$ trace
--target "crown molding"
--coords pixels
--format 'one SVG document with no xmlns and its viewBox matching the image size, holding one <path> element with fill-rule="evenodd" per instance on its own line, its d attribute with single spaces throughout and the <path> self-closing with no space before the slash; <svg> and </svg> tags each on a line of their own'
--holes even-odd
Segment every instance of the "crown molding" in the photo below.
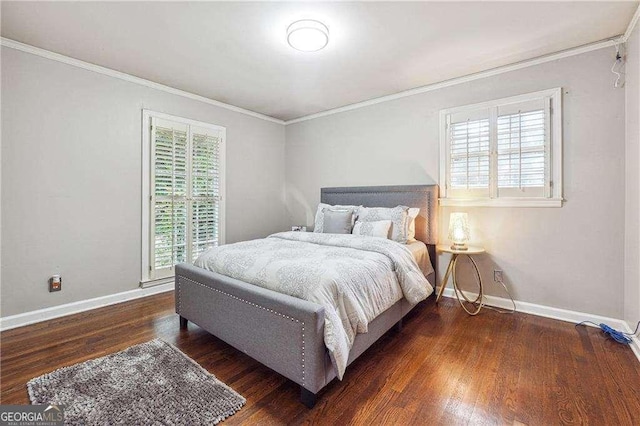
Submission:
<svg viewBox="0 0 640 426">
<path fill-rule="evenodd" d="M 614 46 L 623 42 L 623 36 L 617 36 L 611 38 L 561 51 L 518 62 L 455 78 L 384 96 L 328 110 L 286 121 L 285 125 L 293 124 L 314 119 L 378 104 L 424 93 L 493 76 L 549 62 L 568 57 L 573 56 L 608 47 Z"/>
<path fill-rule="evenodd" d="M 564 58 L 581 54 L 626 42 L 640 17 L 640 5 L 631 20 L 624 34 L 607 39 L 518 62 L 463 76 L 376 98 L 300 117 L 286 121 L 218 101 L 128 74 L 97 65 L 6 38 L 0 38 L 0 45 L 70 65 L 162 91 L 191 99 L 278 124 L 288 125 L 310 120 L 386 102 L 490 77 Z"/>
<path fill-rule="evenodd" d="M 637 23 L 640 18 L 640 5 L 639 5 L 634 14 L 621 40 L 623 43 L 627 41 L 631 35 Z"/>
<path fill-rule="evenodd" d="M 31 54 L 108 76 L 168 93 L 180 96 L 232 111 L 267 121 L 283 125 L 284 121 L 279 119 L 215 100 L 158 83 L 128 74 L 73 58 L 67 56 L 13 40 L 2 37 L 0 40 L 0 45 Z"/>
</svg>

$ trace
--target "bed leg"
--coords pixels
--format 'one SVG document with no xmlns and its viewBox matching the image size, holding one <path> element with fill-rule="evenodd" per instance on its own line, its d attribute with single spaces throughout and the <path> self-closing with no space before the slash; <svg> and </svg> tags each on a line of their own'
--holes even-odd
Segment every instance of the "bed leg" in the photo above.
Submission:
<svg viewBox="0 0 640 426">
<path fill-rule="evenodd" d="M 181 316 L 180 317 L 180 329 L 187 329 L 188 321 L 187 319 Z"/>
<path fill-rule="evenodd" d="M 396 332 L 401 332 L 403 325 L 403 319 L 400 319 L 395 325 Z"/>
<path fill-rule="evenodd" d="M 300 398 L 302 403 L 308 408 L 312 408 L 315 406 L 316 400 L 316 394 L 315 394 L 301 386 L 300 387 L 301 392 L 301 396 Z"/>
</svg>

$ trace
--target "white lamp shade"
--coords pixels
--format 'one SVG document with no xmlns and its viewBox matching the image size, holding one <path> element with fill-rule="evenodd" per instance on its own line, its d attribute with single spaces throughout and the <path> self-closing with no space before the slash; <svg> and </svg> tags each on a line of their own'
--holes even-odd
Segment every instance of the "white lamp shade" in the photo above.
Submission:
<svg viewBox="0 0 640 426">
<path fill-rule="evenodd" d="M 468 221 L 468 214 L 460 212 L 455 212 L 450 214 L 449 231 L 449 240 L 453 243 L 453 247 L 460 248 L 466 248 L 466 245 L 470 238 L 470 233 Z"/>
</svg>

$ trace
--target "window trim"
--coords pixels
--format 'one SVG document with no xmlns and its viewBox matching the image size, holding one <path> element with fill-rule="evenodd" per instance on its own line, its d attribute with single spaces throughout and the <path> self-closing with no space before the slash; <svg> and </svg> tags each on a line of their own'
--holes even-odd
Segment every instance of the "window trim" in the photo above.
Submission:
<svg viewBox="0 0 640 426">
<path fill-rule="evenodd" d="M 142 287 L 169 282 L 174 276 L 152 277 L 150 273 L 151 235 L 150 225 L 151 169 L 151 118 L 169 120 L 189 125 L 218 131 L 221 135 L 220 149 L 220 179 L 219 190 L 220 194 L 219 207 L 219 227 L 218 232 L 220 245 L 225 244 L 226 238 L 225 232 L 226 224 L 225 218 L 226 214 L 225 204 L 226 200 L 226 128 L 224 127 L 155 111 L 142 109 L 142 186 L 141 209 L 142 213 L 141 220 L 142 229 L 141 236 L 141 275 L 140 286 Z"/>
<path fill-rule="evenodd" d="M 440 205 L 462 207 L 474 206 L 481 207 L 561 207 L 563 203 L 562 164 L 562 87 L 540 91 L 463 106 L 449 108 L 441 110 L 439 116 L 440 147 L 439 164 Z M 490 108 L 540 99 L 541 98 L 549 98 L 551 111 L 551 129 L 549 133 L 551 149 L 549 155 L 551 189 L 549 197 L 508 197 L 500 198 L 495 196 L 496 186 L 490 182 L 489 197 L 459 198 L 448 198 L 448 160 L 447 117 L 451 114 Z M 492 181 L 495 181 L 493 166 L 490 170 Z M 492 119 L 489 126 L 494 126 Z M 495 144 L 490 148 L 495 150 Z"/>
</svg>

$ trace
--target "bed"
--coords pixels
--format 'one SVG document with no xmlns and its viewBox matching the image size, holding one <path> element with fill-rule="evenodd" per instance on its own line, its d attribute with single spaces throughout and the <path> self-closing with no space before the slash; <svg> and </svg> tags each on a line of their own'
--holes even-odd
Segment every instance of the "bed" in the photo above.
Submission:
<svg viewBox="0 0 640 426">
<path fill-rule="evenodd" d="M 315 404 L 317 393 L 336 377 L 338 373 L 328 353 L 324 340 L 325 310 L 322 305 L 261 287 L 189 264 L 180 264 L 176 266 L 175 285 L 176 311 L 180 318 L 180 326 L 185 329 L 190 321 L 301 386 L 301 401 L 310 408 Z M 438 190 L 436 185 L 321 188 L 321 202 L 333 205 L 361 205 L 367 207 L 394 207 L 400 205 L 421 208 L 416 221 L 416 240 L 425 243 L 434 272 L 427 278 L 431 284 L 435 285 L 435 244 L 437 240 L 437 208 Z M 357 334 L 348 355 L 346 366 L 350 364 L 394 325 L 400 327 L 402 319 L 415 306 L 402 298 L 368 323 L 367 333 Z"/>
</svg>

